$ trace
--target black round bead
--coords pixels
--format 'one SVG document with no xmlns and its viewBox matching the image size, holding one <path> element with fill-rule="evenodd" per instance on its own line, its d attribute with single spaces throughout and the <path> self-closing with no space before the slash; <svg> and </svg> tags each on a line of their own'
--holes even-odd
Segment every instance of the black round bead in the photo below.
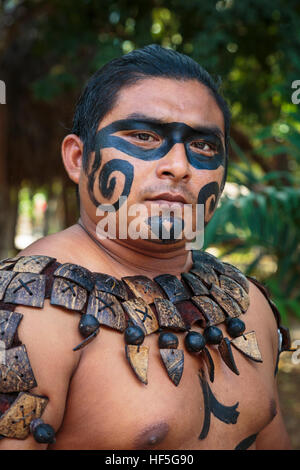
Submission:
<svg viewBox="0 0 300 470">
<path fill-rule="evenodd" d="M 185 345 L 187 350 L 192 353 L 196 353 L 201 351 L 205 347 L 206 343 L 204 336 L 200 333 L 194 331 L 190 331 L 185 337 Z"/>
<path fill-rule="evenodd" d="M 143 343 L 145 335 L 143 331 L 139 326 L 135 325 L 129 325 L 126 329 L 124 333 L 125 340 L 126 344 L 133 345 L 139 345 Z"/>
<path fill-rule="evenodd" d="M 204 331 L 204 336 L 208 344 L 219 344 L 221 341 L 223 337 L 223 335 L 222 330 L 215 326 L 209 326 L 211 327 L 207 327 Z"/>
<path fill-rule="evenodd" d="M 178 346 L 178 338 L 175 334 L 167 332 L 163 332 L 161 333 L 160 333 L 158 341 L 160 350 L 161 349 L 176 349 Z"/>
<path fill-rule="evenodd" d="M 226 321 L 226 328 L 230 336 L 234 338 L 235 337 L 241 336 L 245 330 L 246 327 L 244 322 L 238 318 L 231 318 Z"/>
<path fill-rule="evenodd" d="M 41 423 L 36 426 L 33 431 L 33 436 L 35 440 L 39 443 L 50 443 L 50 444 L 55 442 L 55 434 L 54 429 L 50 425 L 45 423 Z"/>
<path fill-rule="evenodd" d="M 83 314 L 81 317 L 79 324 L 79 330 L 81 334 L 83 337 L 87 337 L 96 331 L 100 326 L 100 324 L 96 317 L 92 315 L 88 314 Z"/>
</svg>

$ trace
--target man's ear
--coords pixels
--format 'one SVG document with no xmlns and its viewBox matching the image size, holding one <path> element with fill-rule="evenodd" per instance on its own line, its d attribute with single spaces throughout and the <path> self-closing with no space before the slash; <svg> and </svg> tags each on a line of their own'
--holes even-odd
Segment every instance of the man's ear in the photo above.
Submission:
<svg viewBox="0 0 300 470">
<path fill-rule="evenodd" d="M 73 134 L 68 134 L 64 139 L 61 147 L 63 162 L 66 170 L 71 180 L 77 184 L 78 184 L 82 167 L 83 149 L 83 144 L 81 140 L 77 135 Z"/>
</svg>

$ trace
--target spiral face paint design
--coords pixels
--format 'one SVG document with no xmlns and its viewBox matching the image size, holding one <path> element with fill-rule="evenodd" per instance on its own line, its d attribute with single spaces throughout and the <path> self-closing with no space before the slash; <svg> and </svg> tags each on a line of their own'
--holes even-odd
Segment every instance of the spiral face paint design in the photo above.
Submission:
<svg viewBox="0 0 300 470">
<path fill-rule="evenodd" d="M 115 177 L 111 179 L 110 184 L 108 184 L 109 178 L 112 172 L 118 171 L 125 175 L 125 181 L 122 193 L 120 196 L 128 196 L 132 185 L 134 174 L 134 168 L 132 164 L 126 161 L 119 159 L 115 159 L 106 163 L 101 170 L 99 177 L 99 188 L 102 196 L 109 199 L 112 197 L 116 184 L 116 179 Z M 90 198 L 97 208 L 101 203 L 95 198 L 94 193 L 95 175 L 101 164 L 102 159 L 101 152 L 101 140 L 98 133 L 96 137 L 95 156 L 90 175 L 88 177 L 88 190 Z M 113 204 L 115 210 L 118 210 L 120 206 L 119 200 Z"/>
<path fill-rule="evenodd" d="M 125 119 L 116 121 L 101 129 L 96 136 L 95 157 L 90 174 L 88 178 L 88 189 L 91 200 L 97 207 L 100 203 L 96 199 L 94 195 L 95 174 L 101 165 L 101 149 L 106 148 L 113 148 L 126 154 L 131 157 L 146 161 L 158 160 L 164 157 L 176 143 L 183 143 L 189 163 L 196 169 L 214 170 L 221 166 L 225 167 L 226 161 L 225 151 L 221 139 L 221 132 L 219 128 L 202 126 L 197 128 L 193 128 L 183 123 L 178 122 L 170 123 L 164 123 L 155 119 L 133 119 Z M 119 159 L 115 159 L 106 163 L 101 170 L 99 177 L 99 188 L 102 195 L 108 199 L 112 198 L 116 185 L 116 178 L 112 178 L 109 184 L 108 183 L 111 173 L 117 170 L 125 176 L 125 182 L 121 196 L 128 196 L 130 192 L 134 175 L 134 168 L 132 164 L 126 161 Z M 162 141 L 160 146 L 153 149 L 146 149 L 132 143 L 120 136 L 114 134 L 121 131 L 140 131 L 152 131 L 161 137 Z M 206 156 L 194 151 L 190 144 L 196 140 L 200 140 L 212 145 L 216 149 L 216 153 L 212 156 Z M 114 205 L 116 211 L 120 206 L 118 200 Z M 200 190 L 198 200 L 201 192 L 201 197 L 203 200 L 204 194 Z"/>
</svg>

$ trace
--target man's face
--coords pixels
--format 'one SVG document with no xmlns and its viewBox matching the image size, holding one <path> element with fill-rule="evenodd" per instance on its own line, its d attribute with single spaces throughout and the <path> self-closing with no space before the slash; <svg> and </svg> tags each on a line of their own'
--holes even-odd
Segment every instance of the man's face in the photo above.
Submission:
<svg viewBox="0 0 300 470">
<path fill-rule="evenodd" d="M 133 86 L 122 89 L 114 107 L 99 124 L 96 140 L 95 151 L 90 157 L 88 175 L 82 175 L 80 184 L 82 208 L 97 225 L 96 207 L 100 204 L 111 204 L 117 211 L 121 210 L 120 196 L 127 197 L 127 210 L 135 204 L 141 204 L 147 209 L 149 226 L 154 227 L 156 218 L 150 218 L 152 208 L 164 208 L 172 205 L 178 208 L 176 220 L 180 212 L 183 218 L 183 204 L 191 204 L 194 212 L 197 204 L 204 204 L 206 224 L 212 216 L 219 196 L 224 174 L 225 161 L 224 120 L 222 112 L 207 88 L 195 80 L 183 81 L 160 78 L 142 79 Z"/>
</svg>

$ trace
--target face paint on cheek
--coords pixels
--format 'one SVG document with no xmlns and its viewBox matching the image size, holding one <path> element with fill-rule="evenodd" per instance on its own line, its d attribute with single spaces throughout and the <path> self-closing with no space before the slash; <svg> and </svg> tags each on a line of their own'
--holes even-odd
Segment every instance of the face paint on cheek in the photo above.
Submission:
<svg viewBox="0 0 300 470">
<path fill-rule="evenodd" d="M 109 185 L 108 183 L 111 173 L 117 171 L 121 173 L 125 176 L 125 180 L 121 196 L 126 198 L 130 193 L 131 187 L 133 182 L 134 174 L 134 168 L 132 164 L 126 161 L 118 159 L 114 159 L 106 163 L 103 167 L 100 173 L 99 178 L 99 188 L 102 195 L 107 199 L 111 199 L 116 186 L 116 176 L 111 179 Z M 113 204 L 116 211 L 120 209 L 120 199 Z M 126 199 L 122 199 L 123 202 Z"/>
<path fill-rule="evenodd" d="M 219 198 L 220 192 L 220 188 L 218 183 L 216 182 L 211 182 L 203 186 L 199 192 L 197 202 L 199 204 L 204 204 L 205 223 L 207 223 L 215 209 Z"/>
<path fill-rule="evenodd" d="M 125 180 L 122 193 L 120 196 L 128 196 L 130 192 L 134 176 L 134 168 L 132 164 L 126 161 L 119 159 L 115 159 L 105 163 L 99 175 L 99 190 L 103 197 L 107 199 L 111 199 L 113 195 L 116 185 L 116 177 L 113 177 L 108 184 L 111 173 L 116 171 L 121 173 L 125 176 Z M 91 172 L 88 176 L 88 192 L 91 200 L 97 208 L 101 203 L 96 198 L 94 194 L 95 179 L 97 170 L 100 168 L 102 160 L 101 149 L 102 139 L 100 134 L 98 133 L 96 137 L 95 156 L 91 171 Z M 120 198 L 113 205 L 116 211 L 120 209 Z M 124 202 L 124 197 L 121 202 Z"/>
<path fill-rule="evenodd" d="M 222 145 L 219 139 L 211 136 L 205 136 L 204 134 L 203 139 L 206 143 L 211 145 L 216 148 L 214 155 L 210 157 L 197 153 L 191 149 L 190 145 L 185 145 L 187 157 L 189 162 L 195 169 L 206 170 L 217 170 L 220 166 L 225 168 L 226 162 L 225 153 Z"/>
</svg>

